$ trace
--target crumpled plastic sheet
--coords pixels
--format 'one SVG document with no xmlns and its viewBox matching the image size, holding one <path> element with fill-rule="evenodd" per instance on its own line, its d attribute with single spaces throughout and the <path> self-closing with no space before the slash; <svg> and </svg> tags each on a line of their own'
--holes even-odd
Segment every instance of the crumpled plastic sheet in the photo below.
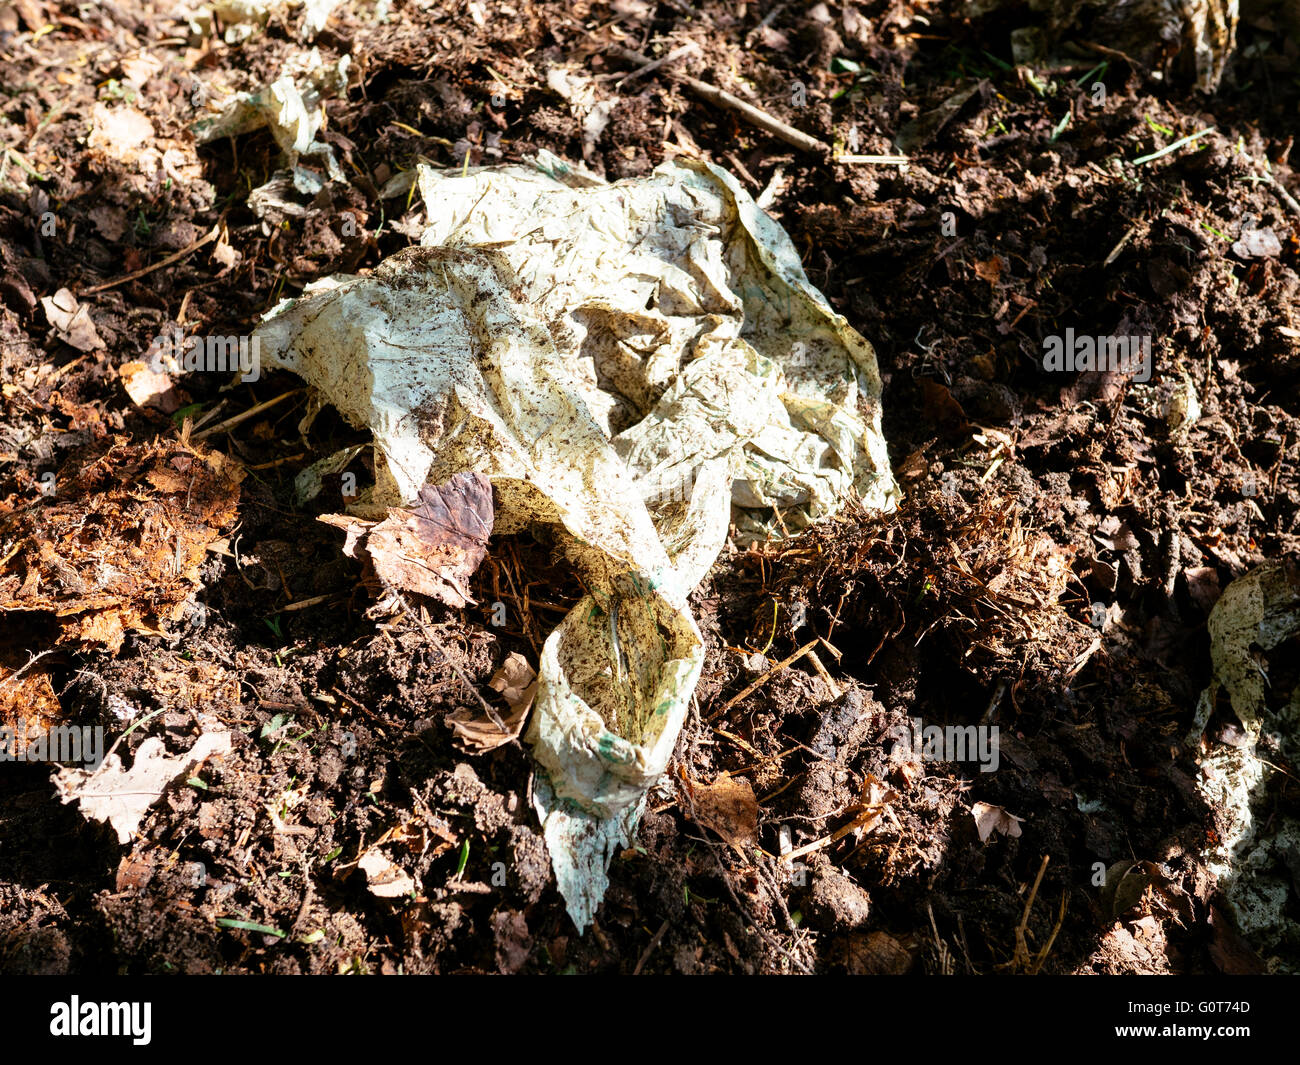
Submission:
<svg viewBox="0 0 1300 1065">
<path fill-rule="evenodd" d="M 331 179 L 342 181 L 344 176 L 330 145 L 316 138 L 324 123 L 323 99 L 346 91 L 350 57 L 345 55 L 329 65 L 324 63 L 317 49 L 294 57 L 274 82 L 257 91 L 235 94 L 218 115 L 200 119 L 190 125 L 198 144 L 226 137 L 231 137 L 265 127 L 269 129 L 286 158 L 296 186 L 313 179 L 296 165 L 302 156 L 322 158 Z"/>
<path fill-rule="evenodd" d="M 441 172 L 421 166 L 418 182 L 430 222 L 421 244 L 385 260 L 369 277 L 329 277 L 274 309 L 258 330 L 265 362 L 302 375 L 352 423 L 372 430 L 376 449 L 376 486 L 353 508 L 362 513 L 412 501 L 421 487 L 472 469 L 492 479 L 499 533 L 548 525 L 589 591 L 544 642 L 528 739 L 538 764 L 532 796 L 570 915 L 580 930 L 589 925 L 607 886 L 607 867 L 618 846 L 629 846 L 649 790 L 666 770 L 700 673 L 704 645 L 686 601 L 723 548 L 731 524 L 740 543 L 793 533 L 839 512 L 852 497 L 874 512 L 893 508 L 897 493 L 880 428 L 880 382 L 873 349 L 807 280 L 789 237 L 725 171 L 704 162 L 665 162 L 648 177 L 609 184 L 544 152 L 535 164 Z"/>
<path fill-rule="evenodd" d="M 1218 834 L 1202 856 L 1217 879 L 1241 931 L 1267 955 L 1271 972 L 1300 972 L 1300 925 L 1294 918 L 1296 900 L 1296 870 L 1300 857 L 1300 820 L 1277 809 L 1268 782 L 1277 772 L 1275 750 L 1287 762 L 1300 761 L 1300 684 L 1286 703 L 1284 690 L 1269 700 L 1268 651 L 1281 658 L 1280 647 L 1300 634 L 1300 568 L 1285 561 L 1267 561 L 1229 583 L 1209 616 L 1207 627 L 1211 642 L 1212 680 L 1199 699 L 1196 720 L 1188 742 L 1198 743 L 1213 713 L 1220 688 L 1227 693 L 1233 711 L 1245 729 L 1237 744 L 1216 743 L 1201 757 L 1197 785 L 1208 806 L 1223 812 Z"/>
<path fill-rule="evenodd" d="M 213 0 L 189 16 L 190 25 L 194 32 L 206 35 L 210 32 L 212 15 L 219 18 L 224 31 L 223 36 L 227 44 L 236 44 L 247 40 L 264 29 L 273 15 L 282 14 L 294 8 L 301 8 L 303 12 L 301 30 L 303 38 L 310 40 L 319 34 L 336 8 L 343 4 L 342 0 L 251 0 Z"/>
</svg>

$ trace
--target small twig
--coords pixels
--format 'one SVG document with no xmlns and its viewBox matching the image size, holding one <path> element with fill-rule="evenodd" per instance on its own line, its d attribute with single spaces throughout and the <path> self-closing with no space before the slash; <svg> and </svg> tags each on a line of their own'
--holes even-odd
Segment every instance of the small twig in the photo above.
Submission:
<svg viewBox="0 0 1300 1065">
<path fill-rule="evenodd" d="M 615 84 L 615 88 L 619 88 L 626 83 L 650 73 L 664 65 L 673 62 L 687 54 L 698 49 L 698 45 L 692 41 L 668 53 L 659 59 L 651 61 L 619 79 Z"/>
<path fill-rule="evenodd" d="M 285 612 L 301 610 L 323 603 L 335 598 L 334 592 L 326 594 L 288 603 L 278 608 L 278 612 Z"/>
<path fill-rule="evenodd" d="M 705 100 L 734 111 L 748 122 L 802 150 L 824 155 L 831 150 L 825 143 L 792 127 L 764 111 L 715 86 L 684 74 L 672 73 L 672 75 Z M 640 53 L 619 47 L 611 47 L 610 54 L 625 61 L 643 66 L 654 62 L 650 58 Z"/>
<path fill-rule="evenodd" d="M 170 265 L 186 257 L 217 238 L 222 230 L 220 221 L 208 234 L 175 253 L 155 263 L 125 275 L 115 280 L 81 290 L 83 296 L 106 290 L 147 275 L 157 270 Z"/>
<path fill-rule="evenodd" d="M 815 670 L 830 690 L 832 702 L 840 699 L 843 693 L 817 656 L 815 650 L 808 651 L 808 657 Z"/>
<path fill-rule="evenodd" d="M 1082 47 L 1101 55 L 1119 59 L 1128 64 L 1132 70 L 1144 74 L 1148 69 L 1145 65 L 1140 63 L 1122 51 L 1090 41 L 1080 41 Z"/>
<path fill-rule="evenodd" d="M 51 648 L 31 657 L 28 662 L 16 669 L 0 681 L 0 688 L 2 688 L 17 678 L 28 670 L 38 661 L 46 656 L 54 653 L 55 649 Z"/>
<path fill-rule="evenodd" d="M 1062 896 L 1060 908 L 1057 921 L 1049 938 L 1035 959 L 1031 974 L 1036 975 L 1040 972 L 1061 929 L 1065 917 L 1069 895 L 1067 891 Z"/>
<path fill-rule="evenodd" d="M 1021 921 L 1015 931 L 1015 942 L 1012 961 L 1008 965 L 1017 968 L 1023 967 L 1027 972 L 1033 957 L 1028 950 L 1026 935 L 1030 914 L 1051 855 L 1044 855 L 1038 873 L 1026 902 Z M 1045 958 L 1045 954 L 1040 956 L 1039 966 Z"/>
<path fill-rule="evenodd" d="M 744 45 L 747 50 L 752 44 L 753 40 L 763 29 L 768 27 L 781 13 L 788 5 L 788 0 L 774 6 L 755 27 L 748 32 L 744 40 Z"/>
<path fill-rule="evenodd" d="M 740 159 L 736 156 L 734 152 L 728 151 L 723 155 L 732 165 L 735 170 L 752 186 L 758 190 L 762 190 L 762 185 L 749 171 Z"/>
<path fill-rule="evenodd" d="M 710 722 L 723 714 L 733 706 L 755 691 L 794 662 L 814 649 L 820 640 L 815 639 L 808 642 L 787 658 L 778 663 L 715 711 L 704 718 L 705 722 Z"/>
<path fill-rule="evenodd" d="M 858 829 L 869 826 L 873 827 L 880 820 L 885 804 L 873 804 L 868 806 L 845 825 L 831 833 L 782 856 L 784 861 L 791 862 L 829 846 Z"/>
<path fill-rule="evenodd" d="M 297 394 L 300 390 L 294 389 L 270 400 L 258 404 L 214 426 L 191 435 L 190 439 L 198 441 L 225 430 L 231 428 L 279 403 L 285 399 Z"/>
<path fill-rule="evenodd" d="M 670 920 L 666 919 L 653 936 L 649 943 L 638 959 L 632 975 L 640 975 L 645 965 L 656 949 L 670 926 Z"/>
<path fill-rule="evenodd" d="M 1288 189 L 1269 172 L 1264 170 L 1260 178 L 1269 184 L 1283 201 L 1296 215 L 1300 218 L 1300 202 L 1290 193 Z"/>
<path fill-rule="evenodd" d="M 505 735 L 511 735 L 510 731 L 494 708 L 490 705 L 467 675 L 452 658 L 447 648 L 432 629 L 424 621 L 418 612 L 413 609 L 403 596 L 399 595 L 397 599 L 411 616 L 429 641 L 436 647 L 458 677 L 475 697 L 495 727 Z"/>
<path fill-rule="evenodd" d="M 1109 267 L 1119 256 L 1138 230 L 1140 223 L 1135 223 L 1130 226 L 1121 239 L 1109 253 L 1103 262 L 1103 267 Z"/>
<path fill-rule="evenodd" d="M 785 957 L 792 965 L 807 975 L 812 975 L 813 970 L 800 958 L 787 949 L 770 935 L 744 905 L 738 897 L 716 848 L 710 845 L 710 852 L 718 869 L 723 884 L 739 911 L 748 918 L 753 928 L 769 947 Z"/>
</svg>

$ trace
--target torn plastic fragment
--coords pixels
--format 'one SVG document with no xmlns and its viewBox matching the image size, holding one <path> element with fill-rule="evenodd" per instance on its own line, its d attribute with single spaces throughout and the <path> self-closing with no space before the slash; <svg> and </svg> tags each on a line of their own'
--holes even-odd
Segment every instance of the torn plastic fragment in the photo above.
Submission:
<svg viewBox="0 0 1300 1065">
<path fill-rule="evenodd" d="M 351 422 L 374 433 L 377 484 L 360 512 L 373 517 L 464 470 L 486 475 L 495 490 L 498 534 L 546 524 L 590 590 L 544 643 L 528 739 L 540 766 L 533 794 L 561 891 L 580 930 L 592 921 L 616 845 L 629 845 L 648 791 L 667 766 L 702 666 L 704 645 L 686 603 L 734 528 L 742 542 L 792 533 L 838 512 L 852 498 L 874 512 L 893 508 L 896 492 L 880 427 L 880 383 L 873 349 L 807 280 L 789 238 L 724 171 L 703 162 L 668 161 L 647 177 L 610 184 L 548 155 L 537 168 L 513 166 L 441 173 L 421 166 L 418 181 L 430 222 L 422 244 L 387 259 L 370 276 L 328 278 L 272 311 L 258 331 L 265 360 L 306 377 Z"/>
<path fill-rule="evenodd" d="M 222 137 L 231 137 L 265 127 L 269 129 L 286 157 L 291 179 L 301 192 L 306 178 L 298 172 L 297 161 L 300 156 L 322 157 L 332 180 L 343 181 L 344 176 L 331 147 L 316 137 L 324 123 L 323 99 L 345 92 L 350 58 L 346 54 L 332 64 L 324 64 L 318 50 L 314 48 L 308 53 L 295 57 L 286 64 L 279 78 L 261 90 L 236 94 L 218 115 L 193 122 L 191 128 L 197 141 L 203 144 Z"/>
<path fill-rule="evenodd" d="M 285 13 L 292 7 L 302 8 L 301 36 L 308 41 L 320 33 L 335 10 L 344 0 L 267 0 L 214 0 L 187 17 L 192 32 L 205 36 L 211 31 L 212 17 L 217 16 L 223 28 L 223 38 L 227 44 L 241 43 L 264 29 L 273 14 Z"/>
<path fill-rule="evenodd" d="M 1211 639 L 1212 681 L 1200 698 L 1195 726 L 1189 740 L 1198 741 L 1211 717 L 1220 687 L 1228 692 L 1233 712 L 1245 728 L 1244 738 L 1232 744 L 1216 742 L 1202 759 L 1197 788 L 1216 814 L 1217 839 L 1207 848 L 1203 859 L 1219 881 L 1243 934 L 1261 951 L 1277 953 L 1269 967 L 1282 973 L 1299 971 L 1291 960 L 1300 955 L 1300 925 L 1294 918 L 1296 898 L 1295 868 L 1300 859 L 1300 820 L 1279 811 L 1270 789 L 1279 756 L 1288 764 L 1300 762 L 1300 685 L 1289 696 L 1270 687 L 1268 653 L 1300 637 L 1300 574 L 1292 562 L 1265 562 L 1227 586 L 1206 623 Z"/>
</svg>

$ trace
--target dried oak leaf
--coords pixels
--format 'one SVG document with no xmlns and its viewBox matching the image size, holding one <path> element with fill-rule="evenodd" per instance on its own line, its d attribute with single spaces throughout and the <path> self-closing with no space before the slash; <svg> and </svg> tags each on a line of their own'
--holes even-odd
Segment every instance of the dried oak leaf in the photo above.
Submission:
<svg viewBox="0 0 1300 1065">
<path fill-rule="evenodd" d="M 320 519 L 347 532 L 344 552 L 351 557 L 368 559 L 380 579 L 388 586 L 435 598 L 456 609 L 473 602 L 467 582 L 485 557 L 494 519 L 491 481 L 479 473 L 459 473 L 440 486 L 424 485 L 413 508 L 389 508 L 387 518 L 375 525 L 346 515 L 324 515 Z"/>
<path fill-rule="evenodd" d="M 53 781 L 63 803 L 78 801 L 84 817 L 111 824 L 121 844 L 129 842 L 148 809 L 163 793 L 168 784 L 188 769 L 215 754 L 225 754 L 231 750 L 231 737 L 228 731 L 203 732 L 189 751 L 177 756 L 167 756 L 163 741 L 157 737 L 148 737 L 138 747 L 130 769 L 124 769 L 119 755 L 112 753 L 93 771 L 63 767 L 54 774 Z"/>
<path fill-rule="evenodd" d="M 488 684 L 503 695 L 510 707 L 509 713 L 501 719 L 506 728 L 504 732 L 486 715 L 469 709 L 459 709 L 448 720 L 458 744 L 470 753 L 479 754 L 495 749 L 518 737 L 537 691 L 536 672 L 522 655 L 511 652 Z"/>
<path fill-rule="evenodd" d="M 103 644 L 116 653 L 128 629 L 159 634 L 167 621 L 180 620 L 185 602 L 201 585 L 199 570 L 209 548 L 235 520 L 243 469 L 218 452 L 206 452 L 174 440 L 140 445 L 121 438 L 97 443 L 67 463 L 56 479 L 55 495 L 37 505 L 11 509 L 0 506 L 0 614 L 44 612 L 58 618 L 63 629 L 59 642 Z"/>
</svg>

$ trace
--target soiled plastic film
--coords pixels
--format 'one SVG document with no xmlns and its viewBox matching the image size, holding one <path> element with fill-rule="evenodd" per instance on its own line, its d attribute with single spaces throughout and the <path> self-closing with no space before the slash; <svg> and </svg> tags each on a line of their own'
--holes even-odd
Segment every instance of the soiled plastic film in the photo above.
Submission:
<svg viewBox="0 0 1300 1065">
<path fill-rule="evenodd" d="M 686 601 L 722 548 L 731 523 L 742 541 L 796 531 L 836 513 L 851 496 L 875 511 L 892 508 L 896 492 L 880 432 L 879 379 L 873 350 L 807 281 L 789 239 L 723 171 L 703 163 L 667 162 L 646 178 L 607 184 L 544 155 L 535 168 L 517 166 L 442 173 L 422 167 L 418 180 L 430 222 L 421 244 L 384 261 L 370 277 L 327 279 L 273 310 L 259 331 L 266 360 L 306 377 L 347 418 L 375 435 L 377 484 L 362 508 L 411 502 L 422 485 L 471 469 L 493 480 L 498 533 L 546 524 L 590 590 L 545 642 L 528 738 L 539 766 L 533 794 L 561 891 L 578 928 L 588 926 L 607 886 L 606 871 L 616 846 L 629 844 L 648 791 L 667 766 L 700 672 L 704 647 Z"/>
</svg>

